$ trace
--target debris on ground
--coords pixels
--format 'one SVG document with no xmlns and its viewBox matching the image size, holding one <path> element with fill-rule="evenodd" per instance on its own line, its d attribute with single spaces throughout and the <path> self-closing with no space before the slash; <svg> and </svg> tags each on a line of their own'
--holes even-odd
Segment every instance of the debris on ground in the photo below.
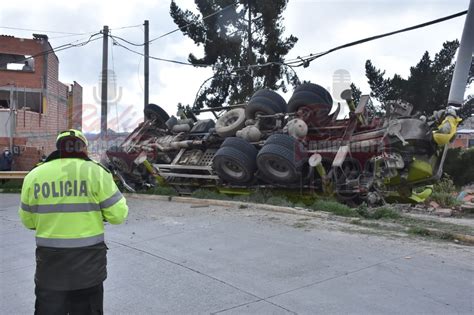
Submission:
<svg viewBox="0 0 474 315">
<path fill-rule="evenodd" d="M 434 214 L 443 217 L 449 217 L 453 215 L 453 211 L 452 209 L 444 208 L 440 208 L 435 210 Z"/>
</svg>

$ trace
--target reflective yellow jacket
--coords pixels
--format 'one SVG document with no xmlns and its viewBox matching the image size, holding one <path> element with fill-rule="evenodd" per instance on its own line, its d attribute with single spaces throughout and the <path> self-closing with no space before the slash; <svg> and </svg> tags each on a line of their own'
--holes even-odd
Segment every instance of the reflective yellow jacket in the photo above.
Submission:
<svg viewBox="0 0 474 315">
<path fill-rule="evenodd" d="M 103 220 L 113 224 L 120 224 L 125 220 L 128 214 L 128 207 L 125 199 L 114 182 L 111 174 L 97 162 L 88 159 L 74 158 L 55 158 L 36 167 L 25 177 L 21 193 L 21 205 L 19 211 L 20 218 L 25 227 L 36 230 L 36 246 L 64 248 L 73 248 L 89 246 L 100 243 L 104 241 L 104 229 Z"/>
</svg>

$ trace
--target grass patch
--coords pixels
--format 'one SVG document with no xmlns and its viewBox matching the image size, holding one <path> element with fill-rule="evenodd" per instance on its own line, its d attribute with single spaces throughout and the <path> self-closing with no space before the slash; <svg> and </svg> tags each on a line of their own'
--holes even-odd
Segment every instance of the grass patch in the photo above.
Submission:
<svg viewBox="0 0 474 315">
<path fill-rule="evenodd" d="M 306 227 L 306 223 L 302 222 L 297 222 L 292 225 L 294 228 L 304 228 Z"/>
<path fill-rule="evenodd" d="M 432 200 L 439 204 L 440 206 L 449 208 L 460 205 L 461 203 L 460 201 L 456 199 L 456 198 L 452 193 L 442 192 L 438 192 L 434 191 L 430 197 L 430 200 Z"/>
<path fill-rule="evenodd" d="M 293 205 L 292 203 L 285 198 L 283 197 L 274 196 L 269 198 L 268 198 L 265 203 L 272 205 L 288 207 L 292 207 Z"/>
<path fill-rule="evenodd" d="M 426 237 L 429 236 L 433 235 L 432 234 L 428 229 L 422 227 L 416 226 L 411 226 L 413 227 L 409 227 L 407 231 L 409 234 Z"/>
<path fill-rule="evenodd" d="M 363 204 L 356 208 L 356 212 L 362 217 L 366 219 L 376 220 L 385 219 L 399 219 L 401 216 L 398 212 L 388 207 L 368 208 L 366 204 Z"/>
<path fill-rule="evenodd" d="M 23 180 L 19 179 L 9 179 L 11 180 L 7 180 L 3 183 L 0 182 L 0 191 L 4 193 L 17 193 L 21 192 L 21 191 Z"/>
<path fill-rule="evenodd" d="M 345 205 L 333 200 L 325 200 L 321 199 L 316 201 L 311 205 L 310 204 L 310 209 L 311 209 L 315 211 L 321 210 L 319 211 L 326 211 L 340 216 L 349 217 L 357 217 L 359 216 L 357 212 L 353 209 Z"/>
<path fill-rule="evenodd" d="M 351 224 L 361 226 L 370 228 L 379 229 L 383 228 L 385 227 L 379 224 L 380 223 L 370 222 L 365 222 L 361 220 L 351 220 L 350 222 Z"/>
<path fill-rule="evenodd" d="M 179 195 L 177 191 L 173 188 L 168 186 L 157 186 L 150 189 L 149 189 L 139 193 L 158 195 L 169 196 L 177 196 Z"/>
<path fill-rule="evenodd" d="M 441 206 L 450 208 L 451 207 L 457 206 L 461 204 L 461 202 L 457 200 L 455 196 L 456 196 L 458 192 L 452 180 L 449 176 L 445 174 L 445 176 L 433 186 L 433 192 L 429 200 L 435 201 L 437 203 Z"/>
<path fill-rule="evenodd" d="M 191 198 L 192 197 L 200 199 L 206 199 L 225 200 L 232 200 L 234 199 L 230 196 L 218 192 L 214 190 L 206 189 L 198 189 L 191 194 Z"/>
<path fill-rule="evenodd" d="M 400 217 L 396 222 L 400 224 L 409 228 L 413 228 L 432 229 L 443 231 L 448 231 L 452 233 L 464 234 L 474 236 L 474 228 L 468 226 L 457 224 L 442 222 L 431 220 L 427 220 L 415 218 L 405 217 Z"/>
</svg>

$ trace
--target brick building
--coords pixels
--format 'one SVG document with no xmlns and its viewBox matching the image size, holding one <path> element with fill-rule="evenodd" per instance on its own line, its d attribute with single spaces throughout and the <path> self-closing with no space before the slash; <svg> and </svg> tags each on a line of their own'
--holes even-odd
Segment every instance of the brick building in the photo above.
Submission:
<svg viewBox="0 0 474 315">
<path fill-rule="evenodd" d="M 456 135 L 456 137 L 452 143 L 451 142 L 450 147 L 455 148 L 461 148 L 465 149 L 474 147 L 474 117 L 470 117 L 466 119 L 465 119 L 458 128 Z"/>
<path fill-rule="evenodd" d="M 34 34 L 32 39 L 26 39 L 10 36 L 0 35 L 0 151 L 3 152 L 4 148 L 9 147 L 14 154 L 13 170 L 29 170 L 38 162 L 43 155 L 47 155 L 55 150 L 55 138 L 60 131 L 70 128 L 81 129 L 82 123 L 82 88 L 77 82 L 67 85 L 58 80 L 59 59 L 53 52 L 47 36 Z"/>
</svg>

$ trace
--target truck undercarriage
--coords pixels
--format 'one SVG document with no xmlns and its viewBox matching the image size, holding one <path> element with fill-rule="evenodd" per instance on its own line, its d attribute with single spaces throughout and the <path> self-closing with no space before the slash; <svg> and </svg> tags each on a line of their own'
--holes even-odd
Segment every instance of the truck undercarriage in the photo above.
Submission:
<svg viewBox="0 0 474 315">
<path fill-rule="evenodd" d="M 134 190 L 161 185 L 171 186 L 181 194 L 188 194 L 199 188 L 207 187 L 230 190 L 246 190 L 282 188 L 308 193 L 335 194 L 339 199 L 364 201 L 372 205 L 388 200 L 409 201 L 420 201 L 430 193 L 426 189 L 420 194 L 415 191 L 437 181 L 441 176 L 448 143 L 455 133 L 459 119 L 453 109 L 438 112 L 428 118 L 417 114 L 411 115 L 412 105 L 397 100 L 385 104 L 386 112 L 383 117 L 372 116 L 367 109 L 371 99 L 364 94 L 356 105 L 352 99 L 350 91 L 345 91 L 342 96 L 350 109 L 348 118 L 338 120 L 341 104 L 331 113 L 333 101 L 331 95 L 318 84 L 304 83 L 296 88 L 288 103 L 276 92 L 265 89 L 257 91 L 246 104 L 212 109 L 217 118 L 198 120 L 195 115 L 177 118 L 169 115 L 157 105 L 151 104 L 145 108 L 145 121 L 138 126 L 121 145 L 107 150 L 108 166 L 117 176 L 127 189 Z"/>
</svg>

